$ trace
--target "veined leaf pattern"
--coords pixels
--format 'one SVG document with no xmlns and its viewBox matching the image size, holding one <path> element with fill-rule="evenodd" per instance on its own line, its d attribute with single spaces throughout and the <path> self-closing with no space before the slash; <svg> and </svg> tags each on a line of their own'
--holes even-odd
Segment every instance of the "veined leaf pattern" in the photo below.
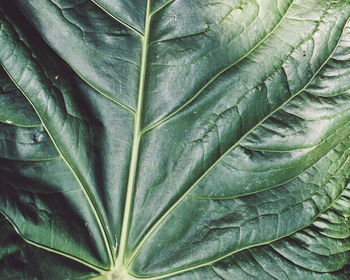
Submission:
<svg viewBox="0 0 350 280">
<path fill-rule="evenodd" d="M 349 188 L 350 116 L 350 4 L 347 0 L 3 0 L 0 6 L 0 123 L 0 226 L 4 234 L 0 241 L 0 279 L 164 279 L 170 280 L 217 279 L 348 279 L 350 262 L 350 193 Z"/>
</svg>

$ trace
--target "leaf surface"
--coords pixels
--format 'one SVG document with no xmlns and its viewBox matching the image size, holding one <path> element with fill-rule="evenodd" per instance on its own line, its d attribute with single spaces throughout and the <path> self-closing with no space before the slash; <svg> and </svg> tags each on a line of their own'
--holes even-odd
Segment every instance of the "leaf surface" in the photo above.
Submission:
<svg viewBox="0 0 350 280">
<path fill-rule="evenodd" d="M 168 279 L 181 280 L 204 279 L 348 279 L 350 252 L 350 193 L 349 189 L 350 151 L 350 3 L 345 0 L 229 0 L 127 0 L 68 1 L 64 0 L 5 0 L 0 5 L 0 106 L 0 211 L 3 217 L 0 224 L 6 234 L 0 242 L 3 279 L 19 277 L 23 279 Z M 23 269 L 16 270 L 18 263 L 24 263 Z M 43 262 L 31 258 L 44 258 Z"/>
</svg>

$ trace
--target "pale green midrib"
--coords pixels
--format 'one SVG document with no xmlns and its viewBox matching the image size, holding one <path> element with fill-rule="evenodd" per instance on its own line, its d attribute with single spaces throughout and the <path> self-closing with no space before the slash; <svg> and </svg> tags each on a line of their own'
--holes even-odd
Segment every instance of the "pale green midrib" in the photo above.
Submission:
<svg viewBox="0 0 350 280">
<path fill-rule="evenodd" d="M 144 36 L 144 34 L 140 31 L 124 21 L 125 20 L 122 20 L 116 16 L 112 14 L 105 8 L 94 0 L 89 0 L 93 3 L 106 13 L 107 15 L 111 17 L 130 30 L 134 33 L 141 37 L 142 39 Z"/>
<path fill-rule="evenodd" d="M 341 193 L 324 209 L 317 215 L 306 225 L 299 228 L 294 231 L 287 234 L 274 239 L 244 247 L 239 249 L 232 252 L 230 252 L 221 257 L 206 263 L 199 264 L 194 266 L 175 271 L 165 274 L 157 276 L 146 277 L 142 277 L 131 274 L 130 275 L 136 279 L 152 280 L 156 280 L 166 278 L 164 277 L 169 277 L 193 270 L 212 265 L 221 260 L 233 254 L 252 248 L 270 244 L 270 243 L 283 239 L 296 233 L 312 225 L 319 217 L 333 206 L 342 196 L 345 191 L 347 186 L 346 185 Z"/>
<path fill-rule="evenodd" d="M 15 231 L 22 239 L 25 242 L 30 245 L 44 250 L 67 258 L 77 262 L 90 268 L 100 273 L 104 273 L 105 271 L 104 269 L 96 266 L 82 259 L 78 258 L 74 256 L 49 247 L 38 243 L 31 240 L 25 237 L 20 231 L 12 220 L 1 210 L 0 209 L 0 214 L 10 223 L 12 227 Z"/>
<path fill-rule="evenodd" d="M 224 73 L 239 63 L 247 57 L 254 51 L 270 37 L 279 27 L 283 21 L 286 17 L 288 12 L 291 8 L 295 0 L 292 0 L 290 4 L 283 15 L 275 26 L 255 45 L 249 51 L 229 65 L 220 71 L 215 75 L 205 84 L 188 100 L 182 105 L 174 111 L 169 114 L 162 119 L 149 126 L 144 128 L 141 133 L 143 134 L 155 128 L 168 120 L 180 112 L 193 102 L 203 91 L 207 88 L 218 78 Z"/>
<path fill-rule="evenodd" d="M 274 110 L 267 115 L 248 131 L 233 145 L 210 166 L 203 175 L 199 177 L 183 195 L 162 215 L 142 239 L 136 247 L 134 251 L 131 255 L 128 262 L 127 267 L 131 267 L 130 266 L 133 260 L 137 255 L 143 245 L 149 237 L 154 231 L 171 212 L 181 203 L 199 182 L 228 154 L 240 144 L 246 137 L 250 135 L 250 133 L 258 127 L 265 121 L 282 108 L 287 104 L 293 99 L 301 93 L 308 87 L 323 68 L 328 62 L 331 58 L 336 50 L 343 36 L 345 27 L 346 27 L 346 22 L 342 33 L 340 36 L 334 48 L 330 54 L 325 60 L 319 68 L 310 79 L 308 83 L 300 90 L 293 95 L 282 104 Z"/>
<path fill-rule="evenodd" d="M 133 144 L 132 146 L 131 157 L 127 190 L 123 221 L 121 234 L 118 251 L 118 255 L 115 266 L 117 268 L 122 268 L 124 264 L 125 260 L 125 251 L 127 244 L 128 234 L 129 230 L 131 213 L 132 209 L 132 204 L 136 180 L 136 176 L 138 159 L 140 140 L 141 136 L 143 99 L 145 83 L 146 69 L 147 65 L 148 45 L 149 36 L 150 20 L 149 12 L 150 8 L 150 0 L 147 0 L 146 6 L 145 25 L 145 35 L 143 39 L 142 46 L 142 53 L 139 88 L 136 114 L 134 126 Z"/>
<path fill-rule="evenodd" d="M 90 197 L 91 195 L 89 191 L 85 186 L 82 181 L 82 179 L 78 175 L 76 171 L 66 158 L 60 149 L 51 133 L 36 107 L 31 100 L 8 71 L 5 66 L 1 62 L 1 65 L 12 81 L 22 93 L 28 101 L 34 110 L 41 122 L 52 142 L 62 159 L 70 170 L 77 181 L 83 192 L 86 198 L 95 218 L 99 228 L 107 253 L 110 264 L 111 266 L 114 262 L 114 258 L 108 237 L 106 228 L 102 221 L 101 216 L 95 204 L 93 199 Z"/>
</svg>

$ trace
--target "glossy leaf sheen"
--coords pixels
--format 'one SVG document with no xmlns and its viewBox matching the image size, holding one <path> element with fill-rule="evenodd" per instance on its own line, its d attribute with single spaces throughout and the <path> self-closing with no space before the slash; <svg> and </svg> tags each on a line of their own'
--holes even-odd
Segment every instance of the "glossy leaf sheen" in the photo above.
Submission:
<svg viewBox="0 0 350 280">
<path fill-rule="evenodd" d="M 349 279 L 350 255 L 350 22 L 350 4 L 347 0 L 22 0 L 2 0 L 0 6 L 0 195 L 0 279 L 165 279 L 170 280 L 215 279 L 296 279 Z"/>
</svg>

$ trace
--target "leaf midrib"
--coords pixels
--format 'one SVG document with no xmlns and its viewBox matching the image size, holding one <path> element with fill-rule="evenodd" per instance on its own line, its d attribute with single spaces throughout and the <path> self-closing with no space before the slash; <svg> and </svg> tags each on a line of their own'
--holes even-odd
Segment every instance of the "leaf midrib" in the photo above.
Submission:
<svg viewBox="0 0 350 280">
<path fill-rule="evenodd" d="M 116 262 L 115 267 L 120 269 L 124 266 L 125 258 L 124 260 L 127 242 L 131 216 L 132 207 L 134 196 L 134 192 L 136 180 L 138 159 L 139 153 L 139 149 L 141 137 L 142 119 L 142 114 L 143 102 L 145 83 L 147 63 L 150 22 L 151 17 L 150 14 L 150 0 L 147 0 L 146 4 L 145 27 L 145 34 L 142 40 L 142 50 L 141 67 L 140 74 L 138 95 L 137 104 L 137 108 L 135 114 L 133 142 L 132 147 L 128 181 L 126 197 L 126 201 L 124 209 L 124 214 L 121 233 L 119 247 L 118 256 Z"/>
</svg>

